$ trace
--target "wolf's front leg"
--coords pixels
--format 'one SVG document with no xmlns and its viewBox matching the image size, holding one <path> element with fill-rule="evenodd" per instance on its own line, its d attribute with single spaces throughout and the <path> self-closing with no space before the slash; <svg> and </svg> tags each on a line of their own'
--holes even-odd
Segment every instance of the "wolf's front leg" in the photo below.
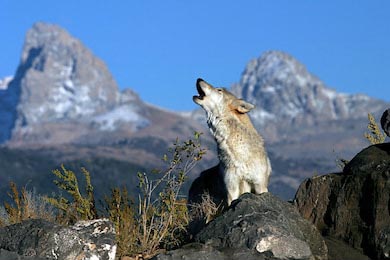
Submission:
<svg viewBox="0 0 390 260">
<path fill-rule="evenodd" d="M 260 194 L 266 192 L 268 192 L 268 189 L 266 184 L 262 183 L 258 184 L 255 184 L 254 186 L 255 190 L 255 194 Z"/>
<path fill-rule="evenodd" d="M 240 193 L 240 179 L 236 176 L 235 172 L 226 172 L 225 176 L 224 177 L 224 181 L 226 186 L 227 196 L 227 205 L 230 206 L 231 202 L 239 197 Z"/>
<path fill-rule="evenodd" d="M 228 202 L 227 200 L 227 205 L 230 206 L 232 201 L 238 198 L 240 194 L 239 195 L 239 190 L 238 188 L 234 190 L 228 190 L 227 198 Z"/>
</svg>

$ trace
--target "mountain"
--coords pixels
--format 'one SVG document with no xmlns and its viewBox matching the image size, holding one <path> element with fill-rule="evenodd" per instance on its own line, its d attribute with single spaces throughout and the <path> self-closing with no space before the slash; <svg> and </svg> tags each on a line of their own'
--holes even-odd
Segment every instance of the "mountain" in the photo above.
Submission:
<svg viewBox="0 0 390 260">
<path fill-rule="evenodd" d="M 132 129 L 139 128 L 146 125 L 149 121 L 137 112 L 140 103 L 137 95 L 130 91 L 119 92 L 119 88 L 105 64 L 80 42 L 63 29 L 55 25 L 40 23 L 36 23 L 27 33 L 20 62 L 14 78 L 9 84 L 6 95 L 13 97 L 8 103 L 16 108 L 13 113 L 9 128 L 2 128 L 4 139 L 8 137 L 13 144 L 40 143 L 66 143 L 71 142 L 96 127 L 110 131 L 118 121 L 130 124 Z M 6 110 L 0 108 L 0 112 Z"/>
<path fill-rule="evenodd" d="M 187 118 L 175 113 L 143 102 L 133 90 L 129 89 L 120 90 L 104 62 L 97 57 L 77 39 L 59 26 L 40 22 L 33 25 L 27 33 L 19 65 L 13 78 L 6 78 L 1 81 L 0 94 L 0 164 L 0 180 L 18 180 L 19 185 L 25 185 L 28 181 L 41 192 L 47 192 L 47 180 L 52 180 L 51 170 L 59 167 L 63 163 L 77 172 L 82 165 L 93 171 L 98 192 L 109 187 L 125 185 L 134 190 L 138 170 L 145 171 L 162 165 L 161 158 L 175 139 L 185 140 L 192 136 L 195 130 L 207 131 L 196 122 L 188 122 Z M 7 181 L 0 181 L 0 196 L 6 195 Z"/>
<path fill-rule="evenodd" d="M 366 115 L 368 111 L 372 111 L 376 112 L 382 110 L 385 102 L 360 94 L 344 94 L 336 92 L 334 89 L 329 88 L 319 79 L 307 71 L 305 67 L 290 55 L 286 53 L 278 51 L 267 51 L 257 59 L 250 61 L 246 67 L 238 84 L 234 85 L 232 91 L 236 94 L 258 106 L 252 114 L 252 116 L 258 124 L 270 122 L 281 121 L 290 125 L 298 125 L 303 124 L 310 125 L 314 125 L 323 121 L 336 120 L 356 119 Z"/>
<path fill-rule="evenodd" d="M 172 127 L 176 124 L 180 124 L 183 119 L 180 115 L 144 103 L 132 89 L 125 89 L 120 92 L 118 86 L 104 62 L 97 57 L 77 39 L 59 26 L 38 22 L 27 32 L 20 63 L 18 67 L 14 78 L 8 83 L 8 87 L 0 90 L 0 99 L 4 99 L 0 108 L 0 114 L 7 114 L 7 122 L 3 123 L 1 128 L 2 138 L 0 142 L 6 142 L 11 146 L 51 145 L 70 144 L 106 144 L 110 142 L 117 142 L 119 138 L 128 138 L 143 129 L 142 137 L 147 133 L 155 133 L 164 130 L 164 127 Z M 177 133 L 167 134 L 171 140 Z M 180 130 L 181 126 L 175 126 Z"/>
<path fill-rule="evenodd" d="M 191 172 L 190 179 L 195 178 L 201 170 L 213 166 L 217 161 L 215 143 L 206 127 L 205 113 L 200 109 L 190 113 L 176 113 L 146 103 L 131 89 L 120 90 L 106 65 L 78 40 L 59 26 L 37 22 L 27 33 L 20 63 L 14 76 L 0 80 L 0 179 L 8 180 L 17 179 L 20 185 L 25 185 L 27 181 L 32 180 L 32 185 L 38 187 L 45 193 L 52 169 L 63 163 L 77 171 L 79 166 L 85 166 L 95 174 L 96 191 L 101 191 L 115 185 L 127 185 L 130 190 L 134 190 L 137 170 L 148 170 L 162 165 L 161 157 L 177 137 L 181 140 L 187 140 L 195 130 L 204 133 L 202 143 L 209 151 L 198 167 Z M 319 79 L 313 75 L 298 61 L 288 54 L 278 51 L 269 51 L 248 63 L 239 82 L 230 87 L 232 92 L 256 105 L 256 109 L 250 112 L 254 125 L 264 137 L 273 168 L 270 190 L 284 198 L 292 198 L 300 182 L 306 177 L 337 170 L 335 160 L 339 157 L 346 159 L 369 144 L 363 137 L 367 123 L 367 113 L 381 114 L 390 104 L 362 95 L 342 94 L 328 87 Z M 0 196 L 5 193 L 7 181 L 0 183 Z"/>
<path fill-rule="evenodd" d="M 240 82 L 232 86 L 232 92 L 257 106 L 251 113 L 251 118 L 270 144 L 298 142 L 305 143 L 310 142 L 312 138 L 324 137 L 320 142 L 325 140 L 330 141 L 332 137 L 338 139 L 337 134 L 342 134 L 343 139 L 348 140 L 357 134 L 356 129 L 362 135 L 367 124 L 367 114 L 380 115 L 389 104 L 383 101 L 360 94 L 348 94 L 340 93 L 326 86 L 322 81 L 312 74 L 298 61 L 288 54 L 280 51 L 269 51 L 249 62 L 242 75 Z M 314 155 L 310 152 L 309 156 Z"/>
</svg>

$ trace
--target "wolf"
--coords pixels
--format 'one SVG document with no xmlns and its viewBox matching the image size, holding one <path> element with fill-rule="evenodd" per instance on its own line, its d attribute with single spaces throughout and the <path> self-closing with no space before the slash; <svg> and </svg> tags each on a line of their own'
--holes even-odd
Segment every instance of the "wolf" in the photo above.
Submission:
<svg viewBox="0 0 390 260">
<path fill-rule="evenodd" d="M 193 101 L 204 109 L 207 115 L 207 123 L 209 128 L 217 143 L 219 164 L 205 171 L 192 183 L 189 193 L 189 203 L 193 202 L 198 203 L 203 193 L 208 193 L 214 198 L 214 202 L 226 206 L 230 206 L 231 202 L 244 193 L 250 192 L 258 194 L 268 191 L 268 185 L 271 172 L 272 171 L 270 161 L 266 152 L 263 139 L 258 133 L 254 127 L 247 113 L 252 110 L 255 106 L 235 96 L 230 92 L 224 88 L 216 88 L 211 85 L 202 79 L 198 79 L 196 83 L 198 95 L 193 96 Z"/>
</svg>

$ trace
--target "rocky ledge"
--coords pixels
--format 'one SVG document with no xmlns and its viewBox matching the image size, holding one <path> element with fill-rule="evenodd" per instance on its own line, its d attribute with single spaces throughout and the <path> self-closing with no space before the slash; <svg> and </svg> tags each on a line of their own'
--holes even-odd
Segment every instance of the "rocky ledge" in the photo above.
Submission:
<svg viewBox="0 0 390 260">
<path fill-rule="evenodd" d="M 67 227 L 56 224 L 39 219 L 35 219 L 4 227 L 0 229 L 0 260 L 13 260 L 11 259 L 30 260 L 57 259 L 57 260 L 90 259 L 97 259 L 114 260 L 116 251 L 115 236 L 114 228 L 112 223 L 105 219 L 100 219 L 88 221 L 78 221 L 75 225 Z"/>
<path fill-rule="evenodd" d="M 186 259 L 287 259 L 327 259 L 327 247 L 321 235 L 311 223 L 302 217 L 293 205 L 278 198 L 270 193 L 265 193 L 258 195 L 246 193 L 232 203 L 228 210 L 212 221 L 195 236 L 195 243 L 189 244 L 180 249 L 161 254 L 155 257 L 156 260 L 181 259 L 184 255 Z"/>
</svg>

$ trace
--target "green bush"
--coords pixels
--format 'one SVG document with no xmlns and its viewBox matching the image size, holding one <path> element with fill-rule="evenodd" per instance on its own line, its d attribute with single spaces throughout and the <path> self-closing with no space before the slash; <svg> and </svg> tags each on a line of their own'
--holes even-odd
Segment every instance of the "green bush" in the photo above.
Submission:
<svg viewBox="0 0 390 260">
<path fill-rule="evenodd" d="M 61 165 L 61 170 L 57 169 L 53 170 L 53 174 L 58 178 L 54 182 L 58 188 L 66 192 L 69 195 L 66 197 L 62 196 L 58 196 L 55 198 L 51 197 L 46 200 L 60 211 L 57 217 L 57 221 L 62 224 L 73 224 L 79 220 L 90 220 L 98 217 L 95 205 L 95 201 L 93 193 L 93 187 L 91 183 L 90 173 L 84 168 L 80 168 L 83 174 L 86 182 L 84 196 L 81 192 L 77 178 L 73 171 L 66 169 L 64 165 Z"/>
</svg>

